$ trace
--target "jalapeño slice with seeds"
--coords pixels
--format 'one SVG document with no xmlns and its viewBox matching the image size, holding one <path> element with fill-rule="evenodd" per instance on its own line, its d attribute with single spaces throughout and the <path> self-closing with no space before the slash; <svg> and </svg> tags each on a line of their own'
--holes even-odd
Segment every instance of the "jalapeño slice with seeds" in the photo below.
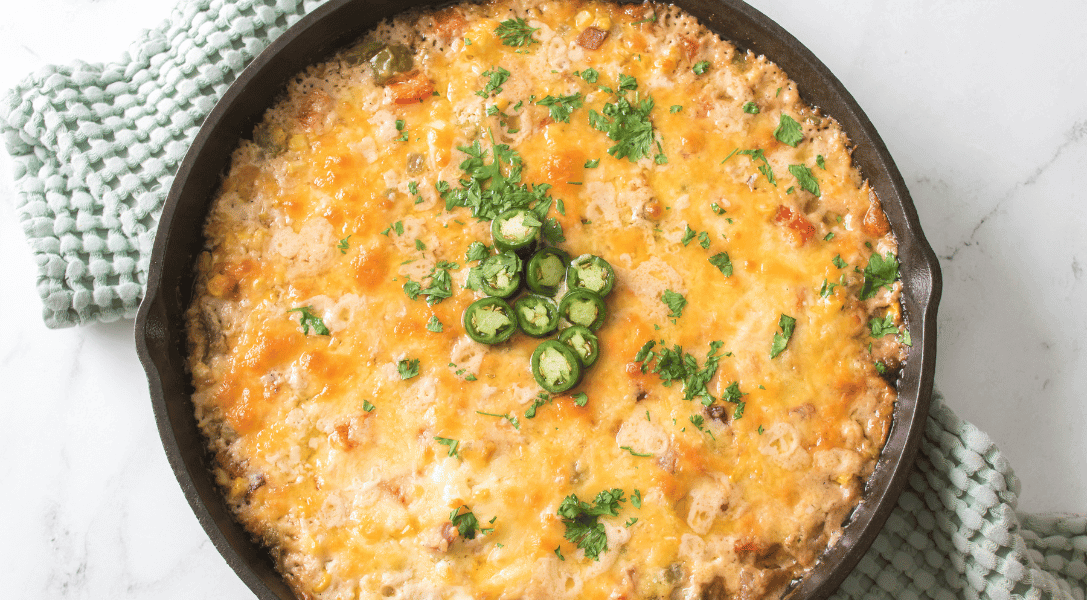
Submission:
<svg viewBox="0 0 1087 600">
<path fill-rule="evenodd" d="M 552 296 L 556 294 L 561 284 L 565 279 L 569 258 L 566 253 L 556 248 L 547 247 L 539 249 L 530 259 L 526 267 L 525 278 L 527 286 L 535 293 L 547 296 Z"/>
<path fill-rule="evenodd" d="M 587 289 L 598 294 L 602 297 L 608 295 L 613 288 L 615 276 L 614 270 L 608 262 L 596 255 L 586 254 L 573 259 L 568 267 L 567 280 L 569 289 Z"/>
<path fill-rule="evenodd" d="M 468 336 L 478 342 L 486 344 L 497 344 L 507 341 L 517 329 L 517 321 L 512 308 L 505 300 L 497 297 L 486 297 L 472 303 L 465 311 L 463 317 L 463 323 Z"/>
<path fill-rule="evenodd" d="M 558 308 L 550 298 L 536 295 L 526 295 L 516 300 L 513 305 L 518 324 L 523 332 L 532 337 L 543 337 L 557 330 L 559 319 Z"/>
<path fill-rule="evenodd" d="M 480 272 L 480 287 L 482 292 L 490 296 L 507 298 L 515 294 L 520 287 L 521 279 L 522 261 L 517 255 L 511 252 L 505 252 L 490 256 L 483 260 L 479 266 Z"/>
<path fill-rule="evenodd" d="M 596 361 L 599 355 L 599 341 L 596 335 L 586 327 L 577 325 L 565 329 L 560 332 L 557 339 L 571 348 L 578 356 L 583 367 L 587 368 L 593 365 Z"/>
<path fill-rule="evenodd" d="M 582 371 L 577 355 L 574 351 L 564 344 L 555 340 L 549 340 L 541 343 L 532 354 L 531 361 L 531 369 L 537 383 L 546 391 L 552 393 L 561 393 L 567 391 L 577 385 L 581 379 Z"/>
<path fill-rule="evenodd" d="M 559 310 L 560 315 L 572 324 L 582 326 L 594 331 L 598 330 L 602 325 L 606 317 L 606 306 L 602 297 L 596 293 L 587 289 L 572 289 L 561 299 Z"/>
<path fill-rule="evenodd" d="M 516 252 L 523 255 L 531 253 L 535 246 L 542 223 L 530 210 L 515 207 L 500 214 L 492 220 L 491 229 L 494 246 L 502 251 Z"/>
</svg>

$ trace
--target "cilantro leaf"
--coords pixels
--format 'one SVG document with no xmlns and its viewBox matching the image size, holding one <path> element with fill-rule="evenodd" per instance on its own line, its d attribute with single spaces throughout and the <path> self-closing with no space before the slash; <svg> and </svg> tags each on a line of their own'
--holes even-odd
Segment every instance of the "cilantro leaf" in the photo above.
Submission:
<svg viewBox="0 0 1087 600">
<path fill-rule="evenodd" d="M 447 455 L 448 457 L 461 458 L 458 452 L 460 441 L 455 439 L 441 437 L 435 436 L 434 439 L 440 444 L 448 447 L 449 449 Z"/>
<path fill-rule="evenodd" d="M 588 397 L 586 393 L 582 392 L 573 396 L 574 401 L 577 406 L 582 407 L 586 406 L 588 401 Z"/>
<path fill-rule="evenodd" d="M 693 72 L 698 75 L 702 75 L 706 73 L 710 65 L 710 62 L 703 60 L 703 61 L 696 62 L 692 68 Z"/>
<path fill-rule="evenodd" d="M 564 122 L 569 123 L 571 114 L 574 109 L 579 108 L 583 105 L 583 99 L 581 93 L 576 93 L 564 96 L 555 96 L 549 95 L 536 102 L 537 105 L 549 107 L 550 117 L 557 122 Z"/>
<path fill-rule="evenodd" d="M 624 97 L 620 97 L 613 103 L 605 104 L 600 114 L 594 110 L 589 110 L 589 122 L 594 128 L 607 134 L 608 138 L 617 143 L 608 149 L 608 153 L 617 159 L 628 158 L 629 162 L 634 162 L 650 154 L 654 140 L 654 127 L 648 116 L 654 105 L 652 97 L 639 101 L 636 93 L 634 103 Z"/>
<path fill-rule="evenodd" d="M 351 236 L 350 235 L 338 241 L 337 247 L 341 254 L 346 254 L 349 247 L 349 240 Z"/>
<path fill-rule="evenodd" d="M 794 331 L 796 319 L 781 313 L 778 324 L 782 331 L 779 333 L 775 333 L 772 343 L 770 354 L 770 358 L 774 358 L 782 353 L 785 349 Z"/>
<path fill-rule="evenodd" d="M 476 413 L 481 415 L 501 418 L 507 421 L 518 431 L 520 427 L 517 417 L 509 414 L 498 414 L 488 413 L 481 411 L 476 411 Z"/>
<path fill-rule="evenodd" d="M 866 300 L 874 296 L 881 286 L 891 290 L 891 285 L 899 277 L 899 264 L 896 256 L 888 251 L 885 258 L 876 253 L 873 254 L 863 272 L 864 282 L 859 294 L 860 300 Z"/>
<path fill-rule="evenodd" d="M 443 326 L 436 316 L 432 315 L 426 324 L 426 330 L 433 332 L 438 333 L 443 331 Z"/>
<path fill-rule="evenodd" d="M 816 156 L 816 162 L 817 166 L 824 170 L 826 170 L 824 157 L 821 154 Z"/>
<path fill-rule="evenodd" d="M 483 90 L 475 91 L 475 95 L 485 98 L 503 91 L 502 85 L 508 80 L 511 74 L 508 70 L 498 66 L 494 66 L 481 74 L 489 79 Z"/>
<path fill-rule="evenodd" d="M 687 301 L 684 296 L 669 289 L 668 289 L 661 295 L 661 301 L 668 306 L 670 310 L 669 317 L 673 318 L 677 318 L 681 317 L 683 309 L 687 305 Z"/>
<path fill-rule="evenodd" d="M 457 148 L 469 156 L 459 165 L 468 177 L 459 181 L 461 188 L 454 188 L 446 182 L 439 182 L 438 191 L 445 202 L 447 211 L 459 206 L 470 208 L 474 217 L 483 220 L 491 220 L 499 214 L 512 208 L 529 208 L 542 220 L 552 204 L 552 199 L 548 194 L 550 184 L 536 184 L 531 186 L 520 182 L 523 163 L 521 156 L 505 144 L 493 144 L 494 160 L 490 163 L 486 162 L 488 152 L 482 149 L 477 139 L 471 146 L 461 146 Z"/>
<path fill-rule="evenodd" d="M 888 312 L 882 320 L 878 318 L 872 318 L 868 323 L 871 337 L 876 338 L 880 338 L 889 335 L 895 335 L 899 334 L 899 329 L 894 323 L 894 319 L 892 314 Z"/>
<path fill-rule="evenodd" d="M 562 501 L 557 512 L 566 528 L 564 538 L 576 544 L 578 548 L 582 549 L 587 557 L 598 560 L 601 553 L 608 550 L 607 537 L 603 523 L 599 522 L 599 516 L 618 516 L 619 503 L 625 502 L 624 493 L 621 489 L 616 488 L 609 490 L 603 490 L 596 496 L 593 506 L 579 499 L 576 494 L 571 494 Z"/>
<path fill-rule="evenodd" d="M 364 411 L 368 412 L 372 412 L 376 407 L 371 403 L 367 400 L 364 400 L 363 405 L 363 407 Z"/>
<path fill-rule="evenodd" d="M 402 380 L 406 380 L 414 377 L 418 375 L 420 370 L 420 359 L 403 359 L 398 362 L 398 372 Z"/>
<path fill-rule="evenodd" d="M 779 124 L 774 133 L 775 138 L 789 146 L 796 147 L 803 138 L 802 128 L 799 123 L 787 114 L 782 113 L 779 120 Z"/>
<path fill-rule="evenodd" d="M 835 256 L 832 260 L 832 264 L 834 264 L 837 268 L 842 269 L 849 265 L 843 260 L 839 254 Z"/>
<path fill-rule="evenodd" d="M 727 253 L 728 252 L 722 252 L 712 256 L 708 259 L 711 264 L 719 269 L 725 277 L 731 277 L 733 274 L 733 266 Z"/>
<path fill-rule="evenodd" d="M 465 262 L 476 261 L 480 261 L 489 256 L 489 250 L 487 246 L 481 242 L 475 241 L 469 246 L 465 256 Z"/>
<path fill-rule="evenodd" d="M 300 323 L 304 335 L 308 335 L 311 326 L 316 334 L 328 336 L 330 332 L 323 322 L 323 320 L 314 313 L 312 306 L 291 308 L 287 312 L 301 312 Z"/>
<path fill-rule="evenodd" d="M 696 236 L 696 232 L 687 225 L 685 225 L 685 229 L 683 237 L 681 239 L 681 243 L 686 247 L 690 242 Z"/>
<path fill-rule="evenodd" d="M 540 43 L 531 36 L 539 28 L 534 28 L 528 25 L 524 18 L 515 18 L 501 22 L 495 30 L 495 34 L 502 39 L 503 45 L 514 47 L 520 47 L 533 44 Z"/>
<path fill-rule="evenodd" d="M 600 159 L 590 159 L 584 164 L 584 168 L 588 169 L 591 168 L 597 168 L 600 163 Z"/>
<path fill-rule="evenodd" d="M 681 111 L 683 107 L 680 105 L 672 105 L 669 110 L 670 114 L 675 114 Z"/>
<path fill-rule="evenodd" d="M 742 107 L 743 112 L 750 114 L 759 114 L 760 110 L 756 104 L 756 103 L 752 101 L 747 101 Z"/>
<path fill-rule="evenodd" d="M 809 168 L 804 165 L 797 164 L 788 166 L 789 172 L 796 178 L 802 189 L 811 193 L 816 196 L 820 196 L 820 190 L 818 182 Z"/>
<path fill-rule="evenodd" d="M 735 153 L 739 154 L 749 156 L 752 162 L 761 162 L 762 164 L 758 166 L 758 169 L 772 185 L 777 186 L 777 182 L 772 169 L 762 149 L 755 149 L 753 150 L 741 150 Z M 727 156 L 725 160 L 729 158 Z"/>
<path fill-rule="evenodd" d="M 598 81 L 599 75 L 598 71 L 590 67 L 591 68 L 587 68 L 580 72 L 580 77 L 588 83 L 595 83 Z"/>
<path fill-rule="evenodd" d="M 485 533 L 488 531 L 479 529 L 479 523 L 477 518 L 471 511 L 467 505 L 462 505 L 450 512 L 450 521 L 457 529 L 460 536 L 465 539 L 470 540 L 474 539 L 478 533 Z M 464 513 L 459 512 L 464 509 Z"/>
<path fill-rule="evenodd" d="M 708 249 L 710 245 L 710 241 L 708 232 L 704 231 L 698 234 L 699 245 L 704 249 Z"/>
</svg>

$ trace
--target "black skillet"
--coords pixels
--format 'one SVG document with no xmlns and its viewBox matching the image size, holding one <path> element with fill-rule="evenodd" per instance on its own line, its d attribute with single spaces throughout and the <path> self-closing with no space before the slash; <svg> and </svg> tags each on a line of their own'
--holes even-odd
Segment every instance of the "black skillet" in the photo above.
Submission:
<svg viewBox="0 0 1087 600">
<path fill-rule="evenodd" d="M 286 31 L 250 64 L 209 114 L 180 167 L 163 209 L 150 264 L 147 291 L 136 321 L 135 334 L 139 356 L 146 371 L 158 427 L 170 464 L 197 518 L 226 561 L 259 598 L 289 600 L 295 597 L 274 568 L 270 556 L 231 516 L 212 477 L 190 398 L 192 387 L 185 367 L 186 343 L 183 315 L 192 296 L 195 258 L 203 246 L 202 225 L 211 200 L 238 140 L 251 137 L 254 125 L 294 74 L 334 53 L 386 17 L 415 6 L 442 4 L 423 0 L 330 0 Z M 855 145 L 854 160 L 879 196 L 899 244 L 904 304 L 913 345 L 897 382 L 899 396 L 889 437 L 862 501 L 850 517 L 842 536 L 806 577 L 786 593 L 788 600 L 825 598 L 834 592 L 869 547 L 896 503 L 917 454 L 928 412 L 935 366 L 937 305 L 942 287 L 938 262 L 923 234 L 909 193 L 885 146 L 869 120 L 844 87 L 807 48 L 767 17 L 738 0 L 681 0 L 676 2 L 723 38 L 774 61 L 798 84 L 803 99 L 836 119 Z"/>
</svg>

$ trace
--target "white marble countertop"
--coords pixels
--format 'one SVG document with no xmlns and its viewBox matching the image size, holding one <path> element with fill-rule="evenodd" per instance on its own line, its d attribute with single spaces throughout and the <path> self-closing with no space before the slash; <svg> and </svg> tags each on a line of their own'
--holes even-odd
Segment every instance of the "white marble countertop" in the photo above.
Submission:
<svg viewBox="0 0 1087 600">
<path fill-rule="evenodd" d="M 991 435 L 1005 453 L 1023 482 L 1020 510 L 1087 512 L 1087 255 L 1087 35 L 1087 2 L 937 1 L 842 3 L 829 0 L 756 1 L 752 3 L 800 39 L 844 82 L 879 130 L 903 174 L 944 274 L 936 384 L 950 408 Z M 0 334 L 1 402 L 7 411 L 0 425 L 0 540 L 0 565 L 6 598 L 253 598 L 211 545 L 186 503 L 165 458 L 154 423 L 144 376 L 135 354 L 131 321 L 54 331 L 42 325 L 34 264 L 16 217 L 10 159 L 0 151 L 0 304 L 7 315 Z M 166 19 L 175 0 L 41 0 L 32 3 L 8 1 L 0 32 L 0 90 L 7 89 L 44 64 L 115 61 L 140 33 Z"/>
</svg>

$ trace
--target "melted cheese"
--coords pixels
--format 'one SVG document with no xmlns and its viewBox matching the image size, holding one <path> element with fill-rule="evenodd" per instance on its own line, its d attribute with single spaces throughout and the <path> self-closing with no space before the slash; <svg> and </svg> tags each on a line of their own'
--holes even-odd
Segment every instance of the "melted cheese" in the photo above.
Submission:
<svg viewBox="0 0 1087 600">
<path fill-rule="evenodd" d="M 874 194 L 851 165 L 846 138 L 831 119 L 800 102 L 794 83 L 765 58 L 739 52 L 673 7 L 554 2 L 534 6 L 502 1 L 405 16 L 381 26 L 366 38 L 411 45 L 416 69 L 406 83 L 375 86 L 367 65 L 353 65 L 349 53 L 303 73 L 258 130 L 258 141 L 242 141 L 205 226 L 209 249 L 199 260 L 197 295 L 189 313 L 195 410 L 217 458 L 219 480 L 238 518 L 271 549 L 288 581 L 302 597 L 605 598 L 618 590 L 628 597 L 693 597 L 712 587 L 772 594 L 805 571 L 837 536 L 844 516 L 855 506 L 885 438 L 896 393 L 874 370 L 877 359 L 893 365 L 905 352 L 893 337 L 870 339 L 866 323 L 889 312 L 901 326 L 897 284 L 863 303 L 857 297 L 869 254 L 896 251 Z M 478 141 L 488 150 L 492 135 L 524 158 L 523 182 L 550 184 L 568 255 L 597 254 L 612 263 L 618 277 L 600 339 L 600 359 L 576 390 L 589 398 L 582 407 L 569 394 L 552 398 L 527 417 L 540 392 L 527 365 L 538 341 L 521 334 L 499 346 L 484 346 L 465 337 L 462 311 L 480 295 L 463 287 L 468 269 L 464 255 L 472 241 L 490 243 L 489 222 L 476 221 L 463 207 L 447 211 L 434 186 L 443 180 L 457 187 L 464 147 Z M 714 340 L 727 352 L 707 388 L 717 398 L 735 381 L 745 396 L 742 418 L 722 399 L 708 410 L 633 361 L 650 339 L 679 345 L 701 362 Z M 666 161 L 615 159 L 607 153 L 614 142 L 590 125 L 588 115 L 613 101 L 620 73 L 637 79 L 639 98 L 653 98 L 652 124 Z M 587 501 L 613 487 L 643 502 L 624 501 L 617 517 L 603 517 L 609 549 L 594 561 L 567 541 L 557 507 L 569 493 Z M 442 261 L 455 262 L 453 296 L 433 305 L 404 293 L 406 281 L 423 283 Z M 539 41 L 519 52 L 494 35 L 500 21 L 524 16 Z M 554 120 L 534 99 L 577 93 L 584 98 L 567 123 Z M 469 540 L 457 536 L 449 513 L 467 504 L 488 532 Z M 773 135 L 783 113 L 802 123 L 804 139 L 795 149 Z M 796 317 L 795 332 L 781 355 L 769 358 L 780 314 Z M 812 168 L 822 195 L 803 191 L 788 169 L 797 163 Z M 609 32 L 599 49 L 589 50 L 575 41 L 588 25 Z M 497 94 L 478 96 L 496 65 L 512 74 Z M 778 183 L 771 185 L 754 156 L 731 154 L 736 149 L 762 149 Z M 684 295 L 688 303 L 677 318 L 660 299 L 666 290 Z M 303 306 L 319 318 L 330 334 L 303 333 Z M 727 251 L 735 271 L 727 278 L 708 258 Z M 574 74 L 591 67 L 601 74 L 597 86 Z M 403 379 L 400 366 L 418 360 L 418 375 Z M 846 283 L 823 297 L 820 288 L 844 275 Z M 706 234 L 701 238 L 682 243 L 687 229 Z M 700 60 L 711 65 L 703 76 L 691 69 Z"/>
</svg>

